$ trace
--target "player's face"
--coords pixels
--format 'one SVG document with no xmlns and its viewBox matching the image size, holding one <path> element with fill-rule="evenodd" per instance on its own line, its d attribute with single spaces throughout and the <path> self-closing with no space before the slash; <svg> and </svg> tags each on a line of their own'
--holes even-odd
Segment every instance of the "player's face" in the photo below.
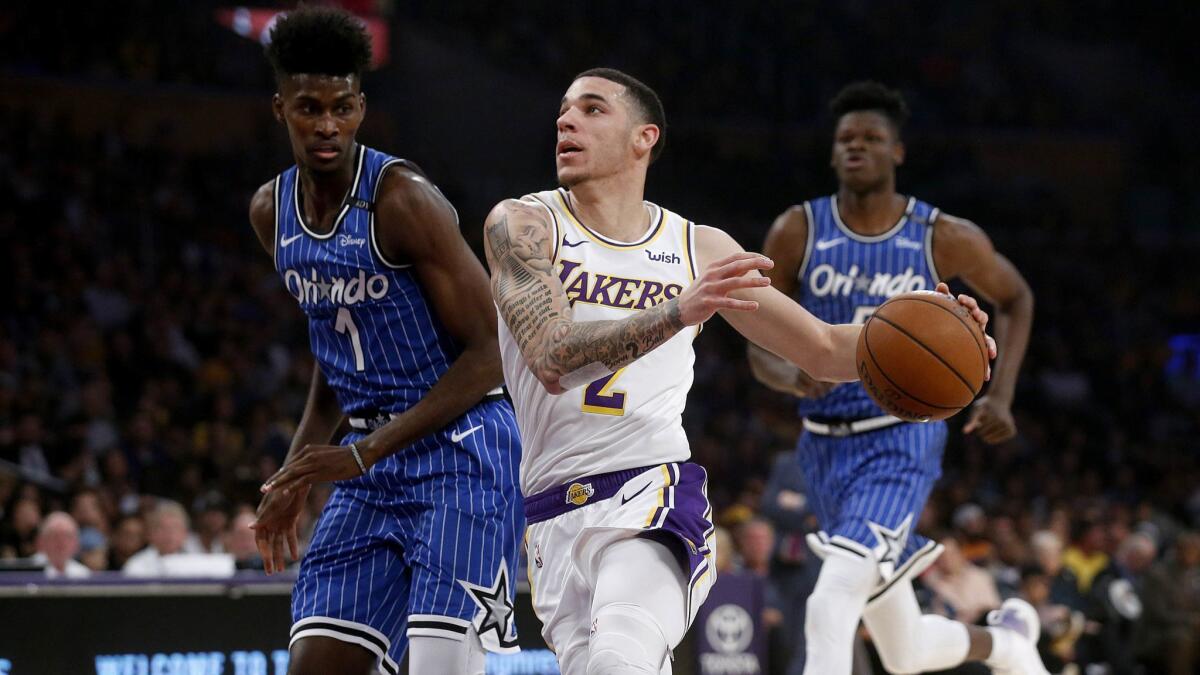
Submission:
<svg viewBox="0 0 1200 675">
<path fill-rule="evenodd" d="M 640 152 L 641 135 L 646 127 L 657 128 L 652 125 L 636 124 L 624 85 L 600 77 L 584 77 L 574 81 L 562 99 L 557 125 L 556 164 L 559 183 L 568 187 L 586 180 L 605 177 L 634 167 Z"/>
<path fill-rule="evenodd" d="M 840 118 L 835 131 L 831 162 L 841 184 L 855 191 L 865 191 L 881 186 L 894 179 L 895 167 L 904 162 L 904 148 L 888 118 L 878 112 L 858 111 L 845 114 Z"/>
<path fill-rule="evenodd" d="M 365 113 L 365 101 L 357 76 L 292 75 L 282 81 L 273 103 L 276 118 L 287 126 L 292 149 L 297 163 L 313 171 L 326 172 L 339 170 L 352 160 L 351 152 L 356 134 Z"/>
</svg>

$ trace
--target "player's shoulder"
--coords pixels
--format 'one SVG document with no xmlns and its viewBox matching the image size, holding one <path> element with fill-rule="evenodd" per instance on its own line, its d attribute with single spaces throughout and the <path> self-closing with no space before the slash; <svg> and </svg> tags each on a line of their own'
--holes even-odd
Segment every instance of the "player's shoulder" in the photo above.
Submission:
<svg viewBox="0 0 1200 675">
<path fill-rule="evenodd" d="M 251 199 L 249 213 L 251 222 L 256 228 L 262 225 L 270 225 L 274 220 L 276 179 L 272 179 L 257 188 Z"/>
<path fill-rule="evenodd" d="M 791 205 L 777 216 L 773 222 L 771 229 L 773 233 L 784 235 L 790 233 L 803 235 L 807 233 L 809 222 L 809 215 L 807 203 Z"/>
<path fill-rule="evenodd" d="M 943 245 L 951 247 L 979 245 L 986 244 L 990 245 L 990 240 L 984 230 L 973 221 L 942 212 L 938 212 L 930 225 L 934 230 L 934 245 L 939 247 Z"/>
<path fill-rule="evenodd" d="M 404 221 L 406 228 L 439 222 L 447 217 L 457 224 L 457 212 L 440 190 L 417 165 L 407 160 L 400 160 L 385 165 L 380 174 L 375 206 L 378 217 L 386 223 L 395 220 Z"/>
<path fill-rule="evenodd" d="M 249 209 L 249 220 L 257 238 L 264 249 L 270 255 L 274 255 L 274 244 L 276 212 L 275 198 L 276 182 L 274 178 L 258 188 L 252 197 Z"/>
<path fill-rule="evenodd" d="M 533 193 L 518 198 L 514 197 L 503 199 L 494 206 L 489 214 L 486 222 L 491 223 L 503 221 L 519 220 L 550 225 L 550 216 L 548 208 Z"/>
</svg>

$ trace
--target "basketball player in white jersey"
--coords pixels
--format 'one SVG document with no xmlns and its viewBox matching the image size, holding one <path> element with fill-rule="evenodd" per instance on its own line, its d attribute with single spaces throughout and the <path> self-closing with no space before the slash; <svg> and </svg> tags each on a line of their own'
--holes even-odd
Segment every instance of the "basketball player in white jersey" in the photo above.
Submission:
<svg viewBox="0 0 1200 675">
<path fill-rule="evenodd" d="M 648 165 L 661 151 L 665 115 L 657 95 L 640 81 L 612 69 L 595 69 L 579 74 L 563 97 L 558 121 L 557 170 L 561 188 L 497 204 L 485 223 L 485 245 L 491 269 L 493 295 L 501 316 L 499 335 L 505 377 L 514 400 L 523 444 L 521 483 L 528 523 L 526 540 L 533 605 L 564 675 L 670 674 L 669 651 L 678 644 L 715 579 L 714 540 L 704 470 L 693 463 L 680 418 L 693 377 L 692 342 L 702 323 L 718 312 L 747 338 L 824 380 L 857 380 L 854 353 L 860 326 L 826 324 L 774 289 L 758 271 L 772 267 L 769 258 L 745 251 L 724 231 L 697 225 L 642 198 Z M 960 298 L 983 327 L 988 319 L 973 299 Z"/>
</svg>

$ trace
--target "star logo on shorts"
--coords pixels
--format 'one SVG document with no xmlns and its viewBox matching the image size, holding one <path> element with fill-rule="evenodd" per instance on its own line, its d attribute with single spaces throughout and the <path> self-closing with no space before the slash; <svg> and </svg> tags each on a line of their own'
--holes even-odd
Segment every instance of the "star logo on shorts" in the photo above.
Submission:
<svg viewBox="0 0 1200 675">
<path fill-rule="evenodd" d="M 888 563 L 894 566 L 898 563 L 906 545 L 913 514 L 909 514 L 903 522 L 895 529 L 891 529 L 871 521 L 867 521 L 867 525 L 880 543 L 872 549 L 880 565 Z"/>
<path fill-rule="evenodd" d="M 474 621 L 476 631 L 482 640 L 486 640 L 487 632 L 495 631 L 494 639 L 502 648 L 516 647 L 516 639 L 510 639 L 514 608 L 509 596 L 509 585 L 506 561 L 502 559 L 496 573 L 494 584 L 490 588 L 479 586 L 463 580 L 457 580 L 469 594 L 479 608 Z"/>
</svg>

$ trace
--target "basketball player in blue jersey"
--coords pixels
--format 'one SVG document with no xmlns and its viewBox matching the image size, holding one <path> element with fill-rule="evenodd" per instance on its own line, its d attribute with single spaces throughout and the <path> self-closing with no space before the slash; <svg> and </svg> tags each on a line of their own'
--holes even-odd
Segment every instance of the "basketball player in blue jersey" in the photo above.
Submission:
<svg viewBox="0 0 1200 675">
<path fill-rule="evenodd" d="M 523 439 L 521 482 L 525 503 L 531 596 L 563 675 L 658 675 L 671 673 L 670 651 L 678 644 L 715 579 L 713 527 L 704 470 L 693 462 L 680 417 L 693 379 L 693 341 L 702 323 L 718 313 L 749 339 L 827 380 L 856 380 L 855 349 L 861 326 L 825 323 L 771 287 L 759 271 L 772 267 L 769 258 L 744 251 L 726 232 L 696 224 L 643 198 L 648 167 L 662 150 L 666 116 L 655 92 L 643 83 L 620 71 L 601 68 L 580 73 L 564 94 L 557 121 L 557 188 L 498 203 L 485 222 L 485 245 L 491 269 L 493 295 L 503 321 L 499 333 L 505 377 L 513 397 Z M 961 301 L 982 326 L 988 317 L 965 295 Z"/>
<path fill-rule="evenodd" d="M 313 482 L 335 480 L 335 488 L 320 517 L 293 590 L 289 674 L 393 673 L 411 640 L 410 673 L 482 675 L 485 651 L 516 651 L 512 570 L 524 522 L 517 482 L 520 443 L 512 408 L 502 395 L 496 316 L 483 267 L 463 240 L 453 208 L 415 165 L 366 147 L 354 140 L 366 106 L 359 79 L 370 58 L 370 42 L 356 18 L 332 9 L 305 6 L 277 21 L 267 53 L 276 73 L 275 117 L 287 127 L 296 164 L 257 190 L 250 207 L 250 222 L 289 291 L 307 316 L 315 365 L 308 401 L 283 468 L 266 483 L 254 530 L 268 573 L 283 569 L 285 547 L 298 558 L 297 519 Z M 332 433 L 345 421 L 351 430 L 337 445 L 330 445 Z"/>
<path fill-rule="evenodd" d="M 823 531 L 809 540 L 824 562 L 806 610 L 807 674 L 842 675 L 850 673 L 853 636 L 862 617 L 886 667 L 892 674 L 943 670 L 969 660 L 982 660 L 999 673 L 1046 673 L 1034 649 L 1040 627 L 1035 610 L 1022 600 L 1011 600 L 990 616 L 991 628 L 972 627 L 936 616 L 921 616 L 910 581 L 936 559 L 941 547 L 912 532 L 937 477 L 947 433 L 945 423 L 910 424 L 885 414 L 858 383 L 837 385 L 821 381 L 751 344 L 750 359 L 755 376 L 770 387 L 799 396 L 804 431 L 799 441 L 799 459 L 810 488 L 810 499 Z M 895 174 L 905 155 L 899 132 L 908 114 L 901 95 L 876 83 L 864 82 L 846 86 L 830 104 L 837 123 L 831 161 L 839 180 L 839 193 L 792 207 L 775 220 L 763 249 L 777 264 L 767 272 L 775 288 L 793 297 L 823 321 L 863 323 L 876 307 L 898 293 L 931 288 L 946 279 L 959 278 L 994 304 L 999 352 L 988 394 L 977 401 L 964 428 L 992 444 L 1012 437 L 1016 431 L 1010 407 L 1032 320 L 1033 295 L 1023 277 L 977 226 L 895 191 Z"/>
</svg>

